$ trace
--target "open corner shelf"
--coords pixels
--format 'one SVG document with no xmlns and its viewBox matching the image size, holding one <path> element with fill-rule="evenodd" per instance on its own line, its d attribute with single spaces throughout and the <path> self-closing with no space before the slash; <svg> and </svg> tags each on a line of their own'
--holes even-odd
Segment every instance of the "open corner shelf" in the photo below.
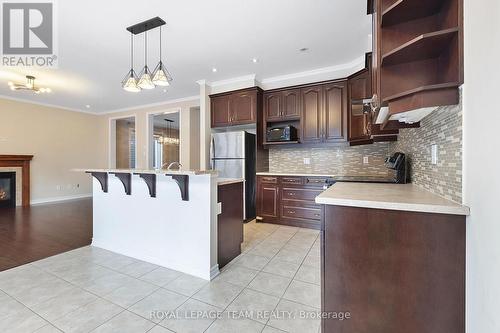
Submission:
<svg viewBox="0 0 500 333">
<path fill-rule="evenodd" d="M 381 60 L 381 66 L 387 66 L 395 65 L 426 59 L 437 58 L 458 34 L 459 30 L 458 26 L 453 28 L 447 29 L 423 34 L 388 52 L 382 55 Z"/>
<path fill-rule="evenodd" d="M 381 26 L 386 27 L 402 23 L 416 19 L 432 15 L 438 11 L 446 0 L 421 0 L 417 1 L 407 0 L 396 0 L 393 4 L 389 6 L 382 12 L 381 19 Z"/>
<path fill-rule="evenodd" d="M 433 90 L 437 90 L 453 88 L 457 88 L 462 84 L 459 82 L 447 82 L 449 83 L 445 83 L 430 85 L 422 86 L 409 90 L 398 93 L 384 98 L 383 101 L 385 102 L 389 102 L 419 93 L 433 91 Z"/>
</svg>

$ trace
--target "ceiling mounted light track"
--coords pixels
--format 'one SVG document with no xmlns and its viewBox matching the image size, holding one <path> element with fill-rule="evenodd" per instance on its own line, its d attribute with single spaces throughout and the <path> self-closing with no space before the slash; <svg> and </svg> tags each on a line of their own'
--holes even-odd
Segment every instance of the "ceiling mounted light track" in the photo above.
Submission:
<svg viewBox="0 0 500 333">
<path fill-rule="evenodd" d="M 172 78 L 162 61 L 162 34 L 161 27 L 166 24 L 165 21 L 158 17 L 156 17 L 151 19 L 126 28 L 131 34 L 131 68 L 122 82 L 122 88 L 127 91 L 132 92 L 138 92 L 144 89 L 146 90 L 153 89 L 157 86 L 169 86 Z M 152 74 L 147 64 L 148 56 L 148 39 L 147 32 L 155 28 L 159 28 L 160 53 L 160 59 Z M 138 77 L 133 68 L 133 56 L 134 48 L 133 43 L 134 35 L 140 34 L 144 32 L 144 42 L 145 64 Z"/>
</svg>

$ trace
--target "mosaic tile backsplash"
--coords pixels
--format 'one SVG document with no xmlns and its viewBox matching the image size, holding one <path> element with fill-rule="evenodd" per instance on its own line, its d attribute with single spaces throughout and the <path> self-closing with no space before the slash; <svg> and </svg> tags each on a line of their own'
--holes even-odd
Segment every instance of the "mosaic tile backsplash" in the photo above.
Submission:
<svg viewBox="0 0 500 333">
<path fill-rule="evenodd" d="M 409 157 L 411 182 L 442 197 L 462 204 L 462 109 L 459 105 L 455 106 L 440 107 L 421 121 L 421 127 L 413 129 L 402 129 L 397 142 L 391 143 L 378 143 L 371 145 L 354 147 L 324 148 L 271 148 L 269 152 L 269 171 L 279 173 L 318 173 L 345 176 L 379 176 L 394 175 L 384 167 L 384 159 L 395 152 L 403 152 Z M 438 162 L 436 166 L 431 163 L 431 144 L 436 144 L 438 148 Z M 303 158 L 310 158 L 311 164 L 305 166 Z M 369 164 L 363 164 L 363 156 L 368 156 Z"/>
<path fill-rule="evenodd" d="M 348 147 L 308 148 L 271 148 L 269 151 L 269 171 L 279 173 L 312 173 L 329 174 L 341 176 L 387 176 L 389 171 L 384 165 L 385 158 L 389 155 L 389 143 L 377 143 L 372 145 Z M 304 162 L 304 158 L 310 158 L 310 164 L 305 166 Z M 363 164 L 363 157 L 368 156 L 368 164 Z"/>
<path fill-rule="evenodd" d="M 421 121 L 421 127 L 414 129 L 404 129 L 400 131 L 398 141 L 390 144 L 389 148 L 391 153 L 398 151 L 405 153 L 409 158 L 412 182 L 432 192 L 455 202 L 462 203 L 462 110 L 461 105 L 454 106 L 440 107 Z M 437 165 L 431 164 L 431 147 L 435 143 L 438 148 L 438 158 Z"/>
</svg>

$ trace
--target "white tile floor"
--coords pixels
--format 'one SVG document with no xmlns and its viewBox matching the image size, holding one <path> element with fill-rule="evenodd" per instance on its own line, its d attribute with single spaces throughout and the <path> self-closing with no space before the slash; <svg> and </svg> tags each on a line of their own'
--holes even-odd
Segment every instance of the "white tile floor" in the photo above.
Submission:
<svg viewBox="0 0 500 333">
<path fill-rule="evenodd" d="M 281 332 L 319 333 L 319 320 L 302 318 L 305 313 L 315 314 L 320 308 L 320 263 L 319 231 L 251 222 L 245 225 L 245 241 L 242 254 L 225 267 L 217 278 L 210 282 L 198 278 L 93 247 L 81 248 L 0 273 L 0 332 L 130 332 L 134 333 L 147 332 L 157 333 L 168 332 L 224 332 L 231 333 L 262 332 L 266 333 Z"/>
</svg>

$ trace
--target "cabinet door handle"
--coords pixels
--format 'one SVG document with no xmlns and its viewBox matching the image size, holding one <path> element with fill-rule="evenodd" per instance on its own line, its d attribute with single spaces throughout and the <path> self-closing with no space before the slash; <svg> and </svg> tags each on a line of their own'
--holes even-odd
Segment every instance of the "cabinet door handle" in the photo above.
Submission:
<svg viewBox="0 0 500 333">
<path fill-rule="evenodd" d="M 315 217 L 320 217 L 320 214 L 314 214 Z"/>
<path fill-rule="evenodd" d="M 291 210 L 289 210 L 288 213 L 291 214 L 295 214 L 295 211 Z"/>
<path fill-rule="evenodd" d="M 289 192 L 288 195 L 291 196 L 295 196 L 295 193 Z"/>
</svg>

